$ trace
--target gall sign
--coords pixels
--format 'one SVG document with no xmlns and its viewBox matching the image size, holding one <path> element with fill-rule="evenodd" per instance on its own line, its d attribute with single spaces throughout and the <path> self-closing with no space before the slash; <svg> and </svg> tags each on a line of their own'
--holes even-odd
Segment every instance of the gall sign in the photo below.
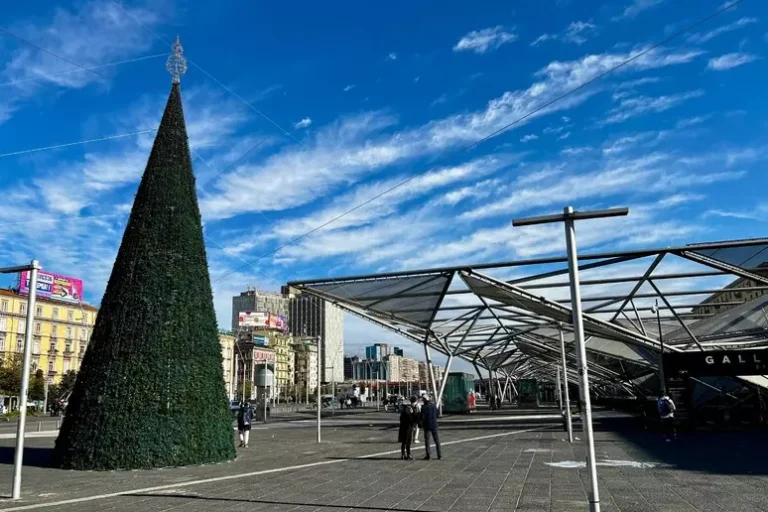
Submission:
<svg viewBox="0 0 768 512">
<path fill-rule="evenodd" d="M 738 350 L 665 353 L 663 358 L 665 369 L 665 374 L 671 377 L 679 376 L 685 373 L 691 376 L 737 376 L 760 375 L 768 374 L 768 349 L 754 349 L 750 350 Z"/>
</svg>

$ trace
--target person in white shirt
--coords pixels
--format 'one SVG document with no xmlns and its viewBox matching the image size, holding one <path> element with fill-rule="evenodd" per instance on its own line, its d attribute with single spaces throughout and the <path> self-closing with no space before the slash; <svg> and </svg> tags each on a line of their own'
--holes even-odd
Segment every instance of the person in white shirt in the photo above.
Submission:
<svg viewBox="0 0 768 512">
<path fill-rule="evenodd" d="M 675 419 L 674 415 L 676 407 L 672 399 L 662 390 L 662 395 L 659 399 L 657 404 L 661 420 L 665 435 L 666 442 L 671 442 L 676 436 L 675 423 Z"/>
<path fill-rule="evenodd" d="M 413 440 L 414 443 L 420 443 L 418 438 L 419 432 L 419 424 L 421 420 L 421 402 L 415 396 L 410 398 L 411 405 L 414 411 L 415 416 L 417 420 L 415 424 Z"/>
</svg>

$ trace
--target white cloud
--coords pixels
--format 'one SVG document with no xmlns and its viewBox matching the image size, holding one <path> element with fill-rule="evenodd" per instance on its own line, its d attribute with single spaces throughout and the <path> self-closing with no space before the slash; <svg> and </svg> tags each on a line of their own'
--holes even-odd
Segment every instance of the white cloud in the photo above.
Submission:
<svg viewBox="0 0 768 512">
<path fill-rule="evenodd" d="M 698 125 L 703 123 L 707 121 L 712 115 L 703 115 L 701 116 L 696 116 L 679 120 L 676 124 L 676 128 L 680 129 Z"/>
<path fill-rule="evenodd" d="M 622 99 L 619 105 L 609 111 L 608 116 L 601 124 L 613 124 L 618 123 L 649 113 L 660 113 L 679 105 L 684 102 L 691 99 L 703 96 L 704 92 L 701 90 L 696 90 L 683 93 L 656 97 L 641 96 Z"/>
<path fill-rule="evenodd" d="M 349 84 L 343 88 L 344 93 L 345 92 L 348 92 L 356 88 L 356 85 L 354 84 Z"/>
<path fill-rule="evenodd" d="M 565 140 L 569 138 L 571 134 L 571 132 L 566 132 L 558 137 L 558 140 Z"/>
<path fill-rule="evenodd" d="M 688 38 L 688 42 L 695 44 L 701 44 L 707 42 L 716 37 L 725 33 L 738 30 L 748 25 L 755 23 L 759 21 L 757 18 L 749 17 L 743 17 L 734 22 L 714 29 L 705 33 L 697 33 L 691 34 Z"/>
<path fill-rule="evenodd" d="M 505 31 L 501 25 L 496 27 L 488 28 L 476 31 L 471 31 L 460 39 L 453 49 L 455 52 L 464 51 L 471 51 L 480 54 L 497 49 L 503 45 L 515 41 L 518 37 L 516 34 Z"/>
<path fill-rule="evenodd" d="M 397 60 L 397 53 L 393 52 L 390 52 L 387 57 L 387 60 L 393 60 L 391 61 Z"/>
<path fill-rule="evenodd" d="M 562 37 L 563 41 L 575 44 L 580 45 L 586 42 L 591 35 L 594 35 L 597 27 L 593 24 L 588 22 L 573 21 L 566 29 Z"/>
<path fill-rule="evenodd" d="M 301 129 L 309 127 L 312 123 L 312 122 L 311 118 L 307 117 L 305 117 L 293 126 L 297 129 Z"/>
<path fill-rule="evenodd" d="M 538 135 L 534 134 L 527 134 L 520 139 L 520 142 L 524 142 L 523 143 L 538 139 L 539 137 Z"/>
<path fill-rule="evenodd" d="M 448 97 L 447 94 L 443 93 L 438 97 L 430 103 L 430 106 L 435 106 L 446 103 L 448 101 Z"/>
<path fill-rule="evenodd" d="M 136 22 L 124 13 L 121 8 L 110 2 L 90 1 L 79 5 L 78 9 L 56 8 L 50 19 L 33 23 L 19 23 L 8 28 L 13 32 L 43 48 L 85 68 L 95 67 L 138 56 L 151 48 L 153 40 L 151 35 L 137 27 Z M 72 64 L 23 43 L 17 41 L 17 48 L 6 52 L 10 57 L 0 72 L 0 80 L 11 84 L 3 87 L 4 93 L 0 103 L 0 123 L 10 118 L 26 99 L 37 94 L 43 86 L 80 89 L 95 83 L 107 86 L 119 69 L 115 66 L 102 67 L 93 71 L 74 69 Z M 149 27 L 154 28 L 161 20 L 157 13 L 163 10 L 163 4 L 152 5 L 152 10 L 140 6 L 124 7 L 130 14 Z"/>
<path fill-rule="evenodd" d="M 633 19 L 643 12 L 652 8 L 662 3 L 665 0 L 633 0 L 630 4 L 626 6 L 622 14 L 613 18 L 613 21 L 617 21 L 627 19 Z"/>
<path fill-rule="evenodd" d="M 716 58 L 710 59 L 708 63 L 707 68 L 714 71 L 723 71 L 732 69 L 754 61 L 758 59 L 758 57 L 754 55 L 746 53 L 729 53 Z"/>
<path fill-rule="evenodd" d="M 597 30 L 597 26 L 589 22 L 573 21 L 562 33 L 554 34 L 544 33 L 530 43 L 530 46 L 537 46 L 542 43 L 548 41 L 554 41 L 558 40 L 567 43 L 581 45 L 585 43 L 588 39 L 596 34 Z"/>
<path fill-rule="evenodd" d="M 545 33 L 538 37 L 533 41 L 530 44 L 530 46 L 537 46 L 542 43 L 551 40 L 556 40 L 559 36 L 551 34 Z"/>
<path fill-rule="evenodd" d="M 768 221 L 768 204 L 762 203 L 750 210 L 737 211 L 733 211 L 718 209 L 710 209 L 704 213 L 704 217 L 717 217 L 765 222 Z"/>
<path fill-rule="evenodd" d="M 560 151 L 560 154 L 568 156 L 574 156 L 579 155 L 593 151 L 592 147 L 585 146 L 583 147 L 567 147 Z"/>
<path fill-rule="evenodd" d="M 580 85 L 643 50 L 638 49 L 626 54 L 610 54 L 590 55 L 576 61 L 552 63 L 535 73 L 536 81 L 526 89 L 510 91 L 488 102 L 485 108 L 473 112 L 457 114 L 419 126 L 385 134 L 383 130 L 391 130 L 397 120 L 378 111 L 342 118 L 332 124 L 317 130 L 303 147 L 289 146 L 258 163 L 241 165 L 219 178 L 212 193 L 200 202 L 205 219 L 222 219 L 249 212 L 283 210 L 306 204 L 342 185 L 352 183 L 363 177 L 392 165 L 416 158 L 435 154 L 457 145 L 475 141 L 503 127 L 570 89 Z M 622 68 L 623 72 L 653 69 L 690 62 L 700 53 L 687 50 L 680 52 L 657 48 Z M 575 107 L 600 90 L 593 88 L 568 97 L 529 119 Z M 251 200 L 258 195 L 259 201 Z"/>
</svg>

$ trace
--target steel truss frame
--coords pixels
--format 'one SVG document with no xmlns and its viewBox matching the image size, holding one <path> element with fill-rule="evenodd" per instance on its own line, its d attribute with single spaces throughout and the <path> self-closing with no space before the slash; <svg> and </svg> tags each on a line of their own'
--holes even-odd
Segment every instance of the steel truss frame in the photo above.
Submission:
<svg viewBox="0 0 768 512">
<path fill-rule="evenodd" d="M 575 362 L 570 324 L 570 299 L 564 298 L 570 282 L 558 278 L 568 274 L 566 257 L 545 258 L 304 281 L 288 283 L 296 291 L 319 297 L 355 315 L 424 346 L 426 352 L 432 349 L 448 357 L 446 375 L 456 357 L 501 375 L 513 385 L 518 378 L 535 377 L 554 381 L 561 363 L 558 325 L 567 324 L 565 334 L 568 362 Z M 580 255 L 579 262 L 590 373 L 596 392 L 620 390 L 629 394 L 641 393 L 648 376 L 657 372 L 660 334 L 666 351 L 708 350 L 726 347 L 768 347 L 768 315 L 762 326 L 714 332 L 695 332 L 697 322 L 716 320 L 741 308 L 748 300 L 711 300 L 724 293 L 726 281 L 752 281 L 737 290 L 762 296 L 768 309 L 768 238 L 684 245 L 668 248 Z M 665 323 L 659 333 L 656 316 L 651 314 L 651 301 L 658 301 L 659 321 Z M 564 373 L 570 382 L 577 383 L 574 363 Z M 433 387 L 441 397 L 444 382 Z M 672 264 L 676 271 L 663 271 L 664 264 Z M 715 313 L 702 310 L 710 303 Z M 622 265 L 632 265 L 631 271 L 622 270 Z M 623 292 L 615 290 L 623 286 L 630 286 Z M 593 278 L 600 271 L 608 275 Z"/>
</svg>

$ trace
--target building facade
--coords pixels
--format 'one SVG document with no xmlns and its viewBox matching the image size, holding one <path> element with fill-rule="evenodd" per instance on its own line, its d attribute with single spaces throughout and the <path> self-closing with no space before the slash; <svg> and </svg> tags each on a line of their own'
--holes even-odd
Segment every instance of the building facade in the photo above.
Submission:
<svg viewBox="0 0 768 512">
<path fill-rule="evenodd" d="M 219 332 L 219 340 L 222 352 L 223 374 L 227 396 L 232 401 L 235 397 L 236 388 L 235 379 L 235 364 L 236 340 L 234 335 L 230 333 Z"/>
<path fill-rule="evenodd" d="M 69 371 L 78 371 L 95 323 L 98 308 L 84 303 L 72 303 L 40 298 L 38 296 L 35 309 L 32 344 L 32 372 L 42 369 L 45 375 L 55 384 Z M 4 359 L 15 353 L 23 355 L 28 297 L 3 288 L 0 292 L 0 357 Z"/>
<path fill-rule="evenodd" d="M 289 298 L 280 293 L 266 292 L 254 290 L 248 290 L 232 298 L 232 330 L 237 332 L 239 327 L 238 322 L 238 313 L 246 311 L 269 313 L 288 317 L 290 304 Z"/>
<path fill-rule="evenodd" d="M 762 283 L 758 283 L 750 279 L 743 278 L 739 278 L 724 287 L 722 291 L 711 295 L 705 299 L 698 305 L 691 309 L 691 313 L 695 315 L 713 315 L 725 311 L 734 307 L 741 303 L 749 301 L 765 295 L 768 291 Z M 763 277 L 768 277 L 768 263 L 763 263 L 753 272 Z"/>
<path fill-rule="evenodd" d="M 288 315 L 288 322 L 290 333 L 296 337 L 320 338 L 320 356 L 323 362 L 321 382 L 341 382 L 344 378 L 344 350 L 343 311 L 337 307 L 317 297 L 299 293 L 295 290 L 285 287 L 284 291 L 290 298 L 290 307 Z"/>
<path fill-rule="evenodd" d="M 304 339 L 295 339 L 293 344 L 294 366 L 294 389 L 297 400 L 306 402 L 309 396 L 313 395 L 316 391 L 318 383 L 317 360 L 317 344 L 312 340 L 308 338 Z"/>
</svg>

